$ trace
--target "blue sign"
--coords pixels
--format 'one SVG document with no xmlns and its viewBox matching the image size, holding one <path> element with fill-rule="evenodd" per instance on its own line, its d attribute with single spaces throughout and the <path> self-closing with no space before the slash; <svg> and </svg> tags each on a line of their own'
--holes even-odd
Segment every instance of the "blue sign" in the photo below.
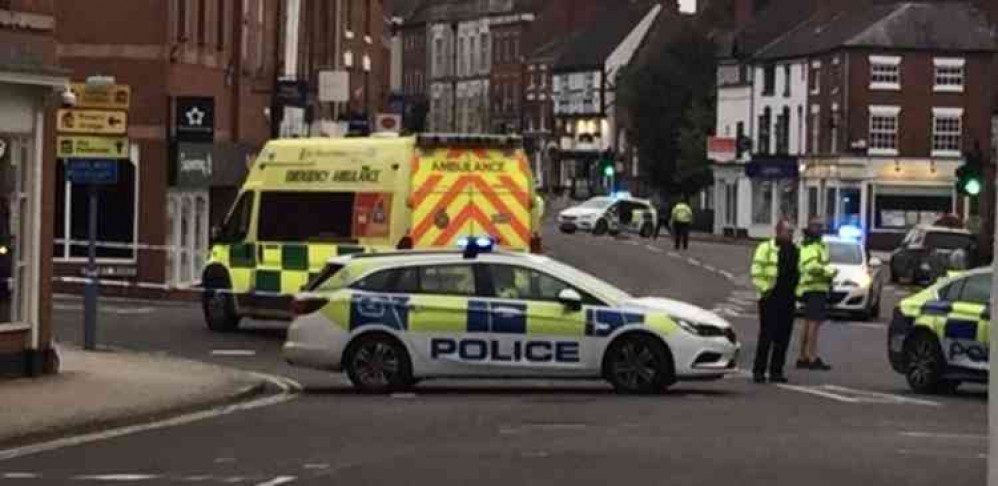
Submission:
<svg viewBox="0 0 998 486">
<path fill-rule="evenodd" d="M 746 174 L 749 178 L 768 179 L 791 179 L 799 177 L 799 160 L 795 157 L 765 156 L 767 157 L 758 157 L 746 164 L 745 169 Z"/>
<path fill-rule="evenodd" d="M 66 180 L 75 184 L 84 184 L 105 185 L 116 184 L 118 180 L 118 165 L 117 161 L 108 159 L 66 159 L 65 174 Z"/>
</svg>

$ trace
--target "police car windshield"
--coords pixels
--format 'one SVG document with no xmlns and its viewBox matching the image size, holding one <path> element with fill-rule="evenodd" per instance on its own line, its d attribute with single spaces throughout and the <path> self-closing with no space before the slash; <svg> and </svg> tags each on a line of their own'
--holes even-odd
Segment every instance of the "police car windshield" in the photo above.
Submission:
<svg viewBox="0 0 998 486">
<path fill-rule="evenodd" d="M 832 264 L 855 265 L 861 265 L 863 262 L 862 248 L 857 244 L 837 242 L 831 242 L 829 245 L 830 260 Z"/>
<path fill-rule="evenodd" d="M 592 198 L 580 205 L 581 208 L 592 209 L 602 209 L 608 207 L 613 204 L 614 200 L 610 198 L 602 197 L 598 197 L 596 198 Z"/>
<path fill-rule="evenodd" d="M 929 248 L 933 248 L 949 250 L 964 248 L 969 247 L 973 242 L 972 236 L 960 233 L 938 232 L 928 232 L 925 238 L 925 246 Z"/>
<path fill-rule="evenodd" d="M 608 305 L 618 305 L 623 302 L 633 299 L 633 296 L 609 283 L 589 274 L 562 263 L 550 259 L 545 267 L 555 272 L 558 277 L 563 279 L 600 298 L 609 300 Z"/>
</svg>

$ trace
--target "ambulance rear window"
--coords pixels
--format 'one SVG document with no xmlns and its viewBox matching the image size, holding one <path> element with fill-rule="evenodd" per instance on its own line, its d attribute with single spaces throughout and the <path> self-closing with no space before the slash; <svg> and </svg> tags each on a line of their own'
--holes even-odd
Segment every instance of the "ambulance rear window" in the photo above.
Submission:
<svg viewBox="0 0 998 486">
<path fill-rule="evenodd" d="M 351 241 L 355 197 L 355 193 L 311 192 L 262 192 L 260 205 L 258 239 L 264 242 L 312 242 L 316 241 L 337 242 Z"/>
<path fill-rule="evenodd" d="M 334 276 L 341 270 L 344 268 L 344 265 L 338 264 L 327 264 L 317 276 L 307 284 L 304 290 L 308 292 L 317 290 L 323 286 Z"/>
</svg>

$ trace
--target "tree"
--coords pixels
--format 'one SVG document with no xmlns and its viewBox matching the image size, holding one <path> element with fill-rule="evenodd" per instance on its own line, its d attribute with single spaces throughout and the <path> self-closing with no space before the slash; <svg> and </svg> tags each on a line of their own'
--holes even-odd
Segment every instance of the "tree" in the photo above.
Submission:
<svg viewBox="0 0 998 486">
<path fill-rule="evenodd" d="M 714 125 L 716 64 L 714 45 L 694 22 L 676 19 L 677 28 L 668 40 L 652 39 L 647 51 L 624 72 L 621 79 L 620 102 L 631 118 L 639 157 L 643 173 L 650 175 L 651 182 L 670 194 L 691 194 L 709 185 L 712 178 L 706 156 L 706 138 Z"/>
</svg>

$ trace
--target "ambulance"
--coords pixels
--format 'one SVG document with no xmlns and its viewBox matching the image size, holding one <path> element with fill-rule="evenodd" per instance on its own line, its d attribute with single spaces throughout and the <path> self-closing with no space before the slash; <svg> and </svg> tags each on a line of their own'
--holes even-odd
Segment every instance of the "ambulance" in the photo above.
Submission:
<svg viewBox="0 0 998 486">
<path fill-rule="evenodd" d="M 279 320 L 290 320 L 292 296 L 318 275 L 329 257 L 401 249 L 452 248 L 460 238 L 473 235 L 492 237 L 503 250 L 540 253 L 539 223 L 544 207 L 535 192 L 533 178 L 519 136 L 423 135 L 412 137 L 377 135 L 371 137 L 335 139 L 290 139 L 270 141 L 258 155 L 222 227 L 213 229 L 210 254 L 202 274 L 203 306 L 208 329 L 223 332 L 236 330 L 242 317 Z"/>
</svg>

